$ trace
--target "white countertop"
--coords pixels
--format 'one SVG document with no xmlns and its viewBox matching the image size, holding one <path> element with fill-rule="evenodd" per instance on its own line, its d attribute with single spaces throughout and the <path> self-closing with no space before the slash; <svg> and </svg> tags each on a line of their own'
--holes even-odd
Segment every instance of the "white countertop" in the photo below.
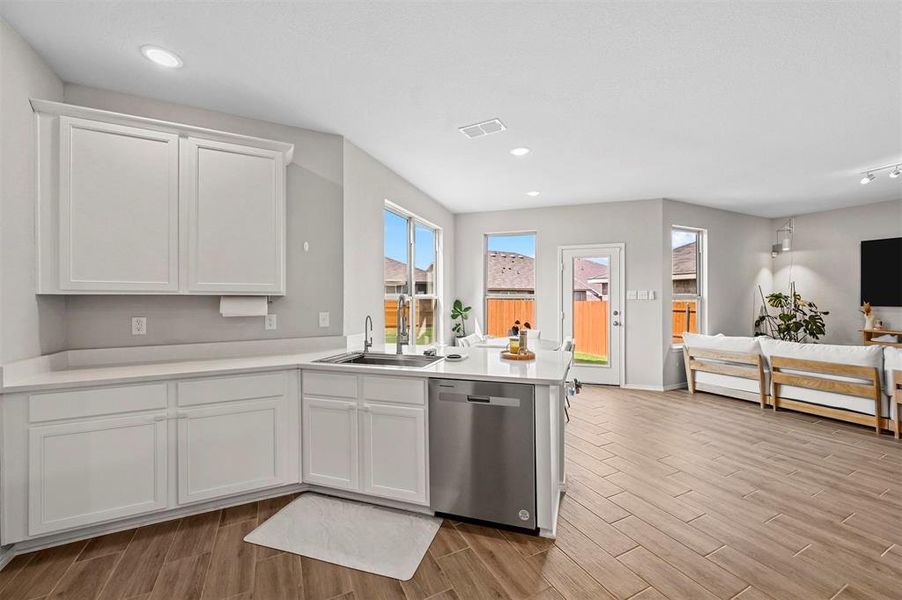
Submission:
<svg viewBox="0 0 902 600">
<path fill-rule="evenodd" d="M 561 383 L 566 379 L 571 357 L 569 353 L 550 350 L 536 350 L 536 359 L 532 361 L 511 361 L 502 359 L 498 348 L 464 348 L 447 347 L 438 349 L 439 355 L 457 353 L 467 355 L 466 359 L 459 362 L 441 360 L 426 367 L 358 365 L 319 363 L 315 360 L 343 353 L 340 348 L 301 353 L 261 354 L 234 357 L 103 365 L 89 365 L 73 368 L 6 369 L 3 374 L 2 392 L 7 393 L 141 382 L 199 376 L 219 375 L 257 371 L 299 368 L 303 369 L 403 376 L 501 381 L 551 385 Z"/>
</svg>

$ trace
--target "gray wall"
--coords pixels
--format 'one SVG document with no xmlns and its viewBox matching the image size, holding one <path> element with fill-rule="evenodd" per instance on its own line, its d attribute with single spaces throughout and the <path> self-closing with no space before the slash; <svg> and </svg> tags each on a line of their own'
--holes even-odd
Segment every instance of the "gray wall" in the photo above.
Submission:
<svg viewBox="0 0 902 600">
<path fill-rule="evenodd" d="M 770 287 L 769 220 L 670 200 L 637 201 L 457 215 L 456 268 L 457 296 L 474 306 L 474 316 L 483 322 L 483 238 L 485 234 L 509 231 L 535 231 L 537 235 L 536 279 L 537 295 L 537 328 L 543 330 L 543 338 L 559 338 L 559 281 L 558 248 L 567 245 L 602 243 L 624 243 L 626 255 L 625 289 L 655 290 L 656 299 L 652 301 L 628 300 L 624 311 L 627 385 L 656 387 L 676 385 L 685 380 L 680 353 L 673 350 L 671 343 L 672 301 L 670 228 L 675 224 L 708 230 L 708 332 L 751 336 L 757 286 Z"/>
<path fill-rule="evenodd" d="M 263 318 L 222 318 L 218 311 L 219 297 L 169 296 L 69 296 L 66 302 L 66 345 L 72 349 L 160 344 L 340 335 L 343 330 L 342 259 L 342 168 L 343 142 L 341 137 L 272 123 L 237 117 L 212 111 L 74 85 L 66 84 L 65 101 L 70 103 L 295 143 L 294 161 L 288 166 L 287 189 L 287 296 L 274 299 L 269 311 L 278 315 L 278 330 L 264 331 Z M 131 316 L 147 316 L 148 334 L 136 337 L 130 334 Z M 330 328 L 318 327 L 319 311 L 330 311 Z M 303 250 L 304 241 L 309 242 L 309 252 Z"/>
<path fill-rule="evenodd" d="M 792 251 L 778 256 L 773 262 L 773 287 L 777 290 L 787 290 L 791 281 L 795 281 L 800 294 L 831 314 L 826 317 L 827 336 L 821 340 L 826 343 L 855 344 L 862 342 L 859 331 L 864 323 L 864 318 L 858 311 L 860 304 L 860 241 L 902 236 L 902 199 L 893 201 L 803 215 L 796 217 Z M 902 329 L 902 307 L 875 307 L 876 316 L 896 329 Z M 771 222 L 771 234 L 784 223 L 786 219 L 776 219 Z M 886 271 L 886 277 L 902 278 L 902 274 Z"/>
<path fill-rule="evenodd" d="M 484 234 L 517 231 L 536 231 L 536 328 L 541 330 L 544 339 L 560 339 L 558 247 L 566 245 L 605 243 L 624 243 L 626 264 L 625 288 L 655 290 L 657 299 L 650 301 L 628 300 L 624 309 L 626 365 L 626 383 L 632 385 L 658 387 L 662 385 L 662 333 L 661 302 L 663 239 L 661 234 L 662 220 L 662 199 L 627 202 L 462 214 L 456 216 L 455 265 L 456 297 L 473 306 L 472 316 L 484 323 L 483 283 L 484 279 Z"/>
<path fill-rule="evenodd" d="M 35 197 L 35 157 L 34 118 L 28 99 L 32 97 L 59 100 L 63 99 L 63 83 L 19 35 L 0 19 L 0 363 L 58 351 L 64 348 L 65 340 L 64 316 L 65 299 L 61 297 L 35 297 L 34 201 Z"/>
<path fill-rule="evenodd" d="M 768 219 L 674 201 L 664 200 L 663 209 L 664 265 L 662 288 L 664 375 L 664 383 L 668 386 L 686 381 L 681 349 L 674 349 L 671 344 L 672 326 L 672 288 L 669 269 L 671 262 L 671 227 L 683 226 L 707 230 L 707 254 L 706 309 L 704 316 L 707 334 L 716 334 L 749 336 L 753 334 L 753 324 L 761 304 L 758 292 L 759 285 L 767 292 L 771 286 L 771 264 L 770 247 L 773 233 Z"/>
<path fill-rule="evenodd" d="M 384 340 L 383 282 L 384 230 L 383 208 L 388 200 L 421 218 L 441 228 L 443 245 L 442 273 L 443 285 L 442 301 L 439 309 L 442 316 L 442 329 L 446 340 L 450 340 L 450 303 L 454 286 L 453 264 L 455 237 L 455 222 L 453 214 L 429 196 L 402 178 L 352 143 L 344 141 L 344 233 L 345 237 L 344 274 L 345 333 L 349 335 L 363 332 L 365 317 L 371 315 L 374 321 L 375 342 L 379 343 Z"/>
</svg>

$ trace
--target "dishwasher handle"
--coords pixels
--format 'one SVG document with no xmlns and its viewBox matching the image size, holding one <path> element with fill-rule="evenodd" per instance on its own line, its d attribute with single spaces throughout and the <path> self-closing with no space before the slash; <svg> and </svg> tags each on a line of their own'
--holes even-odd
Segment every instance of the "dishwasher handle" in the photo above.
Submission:
<svg viewBox="0 0 902 600">
<path fill-rule="evenodd" d="M 473 405 L 507 407 L 516 408 L 520 407 L 523 400 L 515 397 L 459 393 L 449 392 L 440 392 L 437 397 L 437 400 L 445 402 L 454 402 Z"/>
</svg>

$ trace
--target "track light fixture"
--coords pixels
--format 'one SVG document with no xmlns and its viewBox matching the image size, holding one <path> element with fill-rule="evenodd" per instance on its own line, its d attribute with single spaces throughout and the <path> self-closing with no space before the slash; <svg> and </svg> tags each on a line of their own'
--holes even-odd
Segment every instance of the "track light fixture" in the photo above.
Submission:
<svg viewBox="0 0 902 600">
<path fill-rule="evenodd" d="M 890 178 L 895 179 L 899 178 L 902 173 L 902 163 L 891 163 L 883 166 L 872 168 L 859 173 L 864 176 L 860 180 L 860 184 L 867 185 L 876 178 L 875 174 L 886 170 L 890 170 L 889 175 Z"/>
</svg>

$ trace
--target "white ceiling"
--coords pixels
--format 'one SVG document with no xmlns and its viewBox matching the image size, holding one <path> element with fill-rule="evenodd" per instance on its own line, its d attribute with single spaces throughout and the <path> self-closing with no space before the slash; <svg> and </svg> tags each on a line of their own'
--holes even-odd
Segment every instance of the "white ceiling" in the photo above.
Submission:
<svg viewBox="0 0 902 600">
<path fill-rule="evenodd" d="M 858 184 L 858 170 L 902 159 L 902 2 L 657 3 L 346 3 L 2 2 L 0 14 L 31 43 L 65 81 L 178 102 L 344 135 L 455 212 L 664 197 L 772 217 L 902 197 L 902 179 L 880 177 L 867 187 Z M 137 48 L 150 42 L 178 52 L 186 65 L 179 71 L 164 71 L 144 61 Z M 505 133 L 467 140 L 456 127 L 499 116 L 509 128 Z M 525 158 L 513 158 L 507 151 L 522 144 L 534 150 Z M 526 197 L 528 190 L 541 190 L 539 198 Z"/>
</svg>

